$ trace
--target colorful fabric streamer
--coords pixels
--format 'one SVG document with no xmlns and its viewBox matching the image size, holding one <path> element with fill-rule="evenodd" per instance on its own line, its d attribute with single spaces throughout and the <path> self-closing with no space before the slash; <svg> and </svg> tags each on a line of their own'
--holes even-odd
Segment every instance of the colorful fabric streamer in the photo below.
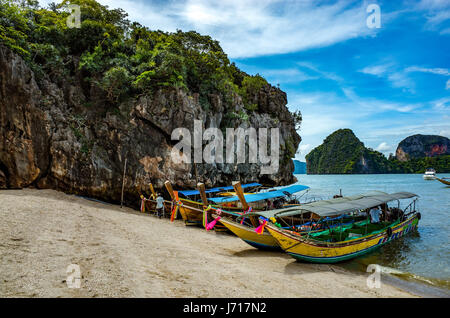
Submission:
<svg viewBox="0 0 450 318">
<path fill-rule="evenodd" d="M 140 210 L 143 214 L 145 211 L 145 200 L 146 200 L 144 196 L 142 194 L 141 197 L 141 203 Z"/>
<path fill-rule="evenodd" d="M 208 226 L 209 226 L 207 217 L 208 213 L 207 212 L 212 209 L 211 205 L 207 206 L 209 207 L 203 209 L 203 217 L 202 224 L 203 222 L 203 226 L 208 232 Z M 215 220 L 210 223 L 215 223 L 212 226 L 213 228 L 216 222 L 215 221 Z"/>
<path fill-rule="evenodd" d="M 260 235 L 263 233 L 266 223 L 267 225 L 267 220 L 263 218 L 260 218 L 260 226 L 258 226 L 255 230 L 256 233 Z"/>
<path fill-rule="evenodd" d="M 178 211 L 180 206 L 182 206 L 182 202 L 179 199 L 178 195 L 178 191 L 173 191 L 175 198 L 175 204 L 172 209 L 171 216 L 171 222 L 173 222 L 177 217 Z"/>
<path fill-rule="evenodd" d="M 216 224 L 219 219 L 220 221 L 221 217 L 219 216 L 211 222 L 207 224 L 206 229 L 208 231 L 212 230 Z"/>
<path fill-rule="evenodd" d="M 170 221 L 172 222 L 176 219 L 177 215 L 177 214 L 179 207 L 178 205 L 175 205 L 172 210 L 171 215 Z"/>
</svg>

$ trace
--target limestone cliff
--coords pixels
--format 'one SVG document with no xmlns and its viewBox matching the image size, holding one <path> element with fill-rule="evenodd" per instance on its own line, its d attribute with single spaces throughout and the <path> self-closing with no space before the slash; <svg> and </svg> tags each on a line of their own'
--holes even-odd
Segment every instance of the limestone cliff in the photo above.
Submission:
<svg viewBox="0 0 450 318">
<path fill-rule="evenodd" d="M 50 188 L 98 198 L 109 201 L 118 201 L 120 197 L 124 162 L 127 157 L 125 199 L 130 204 L 137 202 L 138 193 L 148 191 L 149 181 L 161 189 L 165 180 L 169 180 L 178 188 L 193 188 L 199 180 L 210 186 L 230 184 L 233 179 L 245 182 L 257 181 L 272 185 L 284 185 L 296 181 L 293 175 L 294 165 L 290 159 L 301 140 L 295 129 L 294 119 L 286 107 L 287 98 L 285 93 L 270 85 L 264 85 L 252 99 L 258 110 L 250 112 L 244 110 L 244 104 L 241 97 L 234 93 L 232 103 L 225 103 L 221 97 L 212 93 L 209 97 L 210 109 L 202 107 L 198 94 L 182 89 L 173 87 L 161 88 L 152 93 L 143 94 L 123 101 L 112 111 L 97 107 L 95 101 L 95 88 L 84 87 L 81 74 L 76 74 L 69 79 L 55 79 L 48 75 L 37 81 L 34 72 L 21 57 L 0 43 L 0 188 L 18 188 L 27 187 Z M 175 141 L 171 141 L 171 133 L 174 128 L 185 127 L 192 131 L 194 119 L 202 120 L 204 129 L 211 127 L 280 127 L 280 170 L 274 175 L 260 175 L 261 164 L 196 164 L 176 164 L 171 159 L 170 153 Z M 229 113 L 246 115 L 230 117 Z"/>
</svg>

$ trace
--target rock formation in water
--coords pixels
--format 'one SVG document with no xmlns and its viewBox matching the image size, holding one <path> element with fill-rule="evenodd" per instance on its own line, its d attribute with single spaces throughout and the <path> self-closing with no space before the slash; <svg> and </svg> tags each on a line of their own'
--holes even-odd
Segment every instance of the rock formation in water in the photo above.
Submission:
<svg viewBox="0 0 450 318">
<path fill-rule="evenodd" d="M 410 161 L 408 160 L 428 157 L 434 157 L 442 155 L 450 155 L 450 139 L 446 137 L 442 136 L 434 135 L 427 135 L 415 134 L 417 135 L 410 136 L 402 140 L 399 144 L 396 150 L 396 158 L 400 161 Z"/>
<path fill-rule="evenodd" d="M 390 170 L 388 160 L 381 153 L 365 147 L 363 143 L 355 136 L 352 130 L 348 129 L 340 129 L 328 136 L 321 145 L 312 150 L 306 157 L 308 174 L 362 174 L 385 173 Z"/>
</svg>

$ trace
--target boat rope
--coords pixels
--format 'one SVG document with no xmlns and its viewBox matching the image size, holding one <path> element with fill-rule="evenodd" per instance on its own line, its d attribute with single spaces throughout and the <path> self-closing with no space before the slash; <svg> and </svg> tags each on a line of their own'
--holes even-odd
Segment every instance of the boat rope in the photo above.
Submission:
<svg viewBox="0 0 450 318">
<path fill-rule="evenodd" d="M 251 212 L 252 211 L 252 207 L 249 207 L 248 210 L 243 212 L 242 215 L 242 219 L 240 223 L 242 225 L 244 221 L 246 218 L 245 219 L 245 214 L 247 214 Z"/>
</svg>

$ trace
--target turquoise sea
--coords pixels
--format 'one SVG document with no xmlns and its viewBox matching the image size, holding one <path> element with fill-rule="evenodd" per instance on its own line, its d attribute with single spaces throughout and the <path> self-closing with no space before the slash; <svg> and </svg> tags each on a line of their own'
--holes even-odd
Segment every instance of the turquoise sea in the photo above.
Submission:
<svg viewBox="0 0 450 318">
<path fill-rule="evenodd" d="M 343 196 L 363 193 L 372 190 L 383 191 L 389 193 L 404 191 L 419 194 L 419 199 L 416 208 L 422 215 L 417 232 L 411 234 L 385 245 L 376 252 L 338 265 L 353 270 L 366 271 L 367 265 L 376 264 L 400 271 L 395 276 L 414 284 L 424 284 L 433 288 L 440 288 L 436 295 L 450 295 L 450 187 L 435 180 L 423 180 L 422 174 L 395 174 L 373 175 L 311 175 L 297 174 L 298 184 L 308 185 L 310 189 L 303 198 L 328 199 L 342 191 Z M 450 178 L 450 174 L 438 174 L 439 177 L 446 177 Z M 411 200 L 402 200 L 404 208 Z"/>
</svg>

